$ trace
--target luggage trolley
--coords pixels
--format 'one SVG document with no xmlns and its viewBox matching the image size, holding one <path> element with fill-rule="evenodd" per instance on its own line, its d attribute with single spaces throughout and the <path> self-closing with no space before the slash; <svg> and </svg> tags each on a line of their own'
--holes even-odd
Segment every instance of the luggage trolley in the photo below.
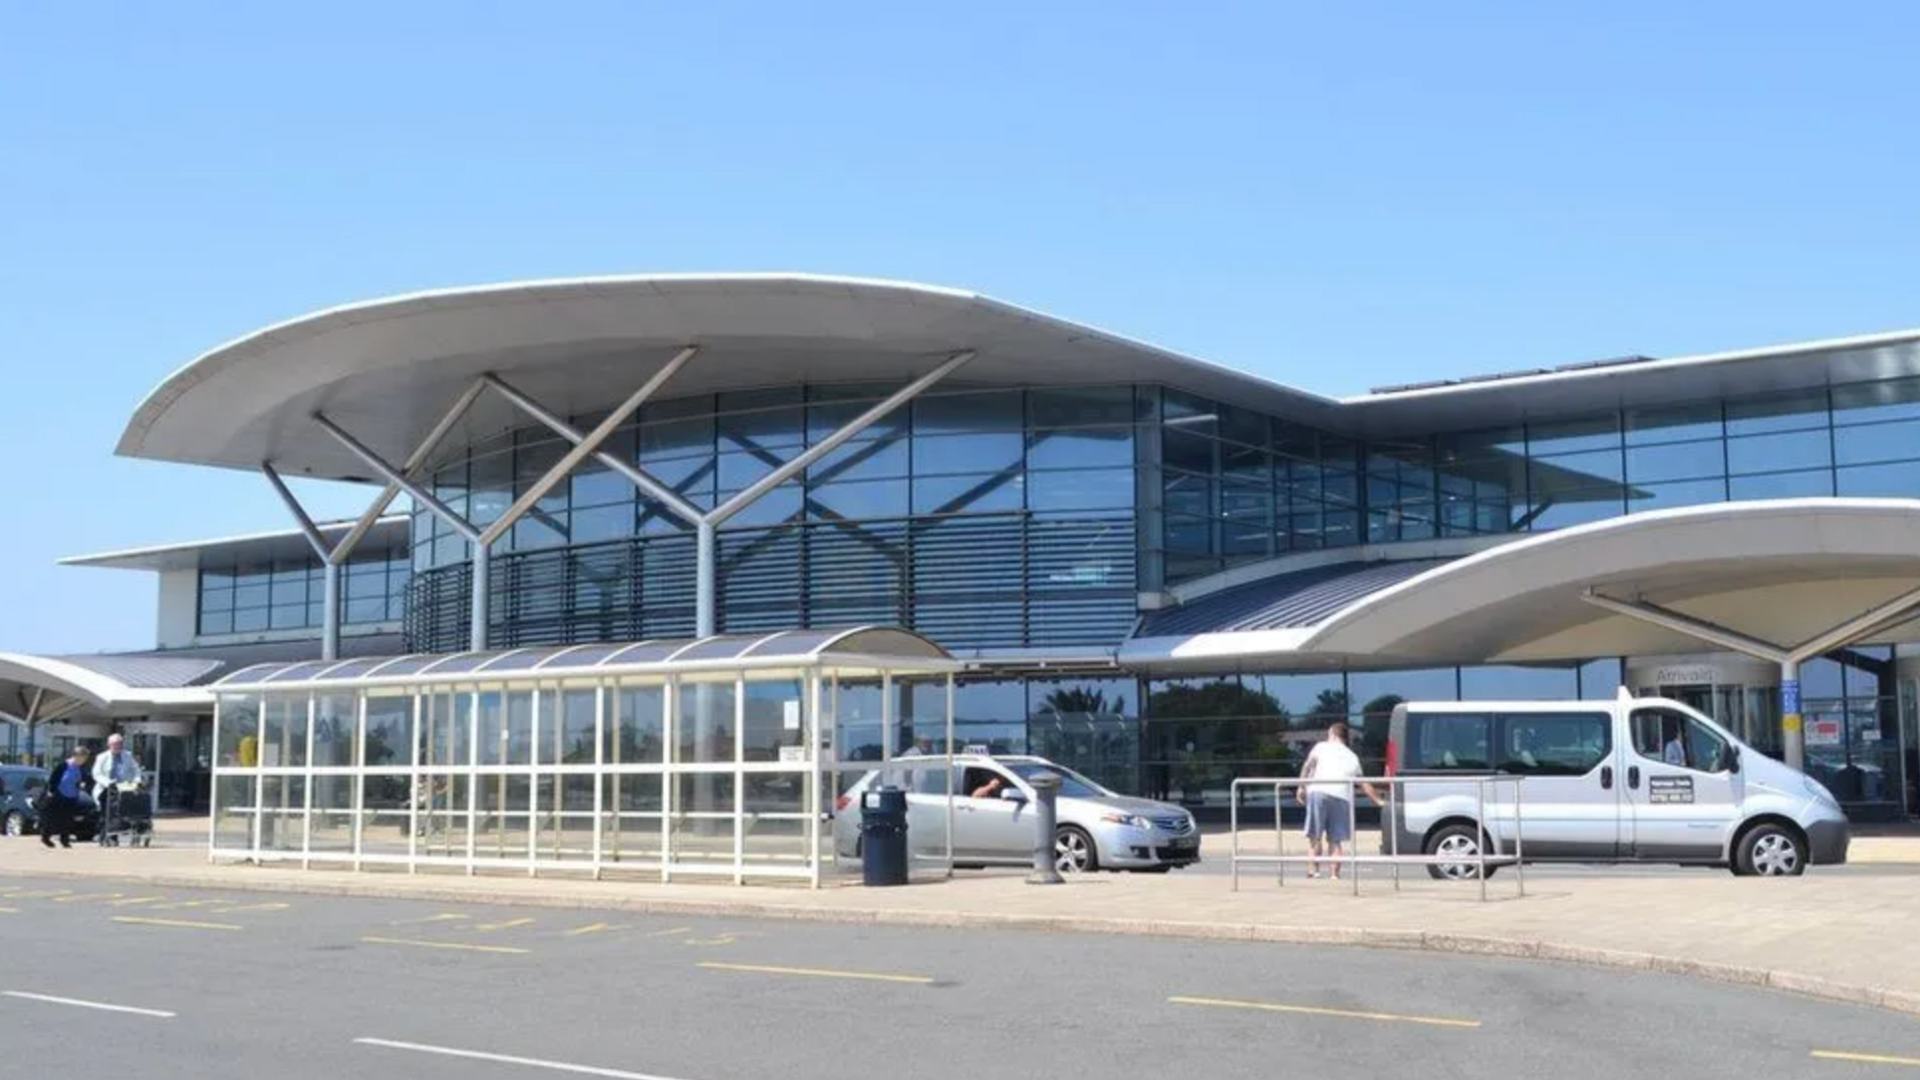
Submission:
<svg viewBox="0 0 1920 1080">
<path fill-rule="evenodd" d="M 150 847 L 153 829 L 151 799 L 143 783 L 110 784 L 100 797 L 101 815 L 99 842 L 104 847 Z"/>
</svg>

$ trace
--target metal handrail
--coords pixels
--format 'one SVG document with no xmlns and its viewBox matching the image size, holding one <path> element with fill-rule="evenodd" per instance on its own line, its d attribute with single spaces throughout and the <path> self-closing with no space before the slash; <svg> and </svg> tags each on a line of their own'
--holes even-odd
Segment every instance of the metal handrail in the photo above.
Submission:
<svg viewBox="0 0 1920 1080">
<path fill-rule="evenodd" d="M 1379 863 L 1392 866 L 1395 891 L 1399 891 L 1401 866 L 1456 865 L 1464 861 L 1458 857 L 1399 853 L 1399 830 L 1394 818 L 1399 789 L 1414 784 L 1448 785 L 1475 784 L 1478 805 L 1474 823 L 1481 834 L 1476 862 L 1482 901 L 1487 899 L 1488 868 L 1514 866 L 1518 895 L 1525 897 L 1523 817 L 1523 776 L 1402 776 L 1358 777 L 1343 781 L 1293 777 L 1282 778 L 1252 777 L 1234 778 L 1230 784 L 1230 866 L 1232 891 L 1238 891 L 1241 862 L 1275 864 L 1279 868 L 1276 882 L 1284 887 L 1287 864 L 1328 862 L 1352 866 L 1353 895 L 1360 895 L 1360 866 Z M 1283 791 L 1314 784 L 1345 783 L 1348 789 L 1349 843 L 1353 852 L 1341 857 L 1287 854 L 1282 821 Z M 1241 851 L 1239 814 L 1242 787 L 1273 787 L 1276 854 L 1270 856 Z M 1357 796 L 1364 785 L 1386 786 L 1388 799 L 1383 805 L 1383 834 L 1388 838 L 1389 854 L 1361 855 L 1357 841 Z M 1498 851 L 1501 842 L 1487 816 L 1489 794 L 1502 784 L 1513 785 L 1513 851 L 1509 854 Z"/>
</svg>

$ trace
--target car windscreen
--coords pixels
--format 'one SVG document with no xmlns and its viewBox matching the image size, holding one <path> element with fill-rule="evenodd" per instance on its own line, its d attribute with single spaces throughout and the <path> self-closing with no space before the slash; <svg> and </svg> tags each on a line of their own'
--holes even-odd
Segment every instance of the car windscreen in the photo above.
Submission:
<svg viewBox="0 0 1920 1080">
<path fill-rule="evenodd" d="M 1064 767 L 1033 762 L 1001 762 L 1005 767 L 1024 780 L 1030 780 L 1037 775 L 1052 774 L 1061 778 L 1060 796 L 1072 798 L 1093 798 L 1110 797 L 1112 793 L 1089 780 Z"/>
</svg>

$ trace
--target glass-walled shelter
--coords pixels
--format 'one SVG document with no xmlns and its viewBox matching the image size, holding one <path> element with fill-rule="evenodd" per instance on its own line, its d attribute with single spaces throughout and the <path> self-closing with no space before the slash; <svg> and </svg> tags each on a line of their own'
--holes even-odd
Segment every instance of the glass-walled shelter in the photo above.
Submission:
<svg viewBox="0 0 1920 1080">
<path fill-rule="evenodd" d="M 960 665 L 939 647 L 910 631 L 871 627 L 430 655 L 255 665 L 218 682 L 211 857 L 371 869 L 574 872 L 597 877 L 795 879 L 819 885 L 833 840 L 823 825 L 839 765 L 841 688 L 950 680 Z M 923 713 L 912 744 L 897 749 L 952 764 L 951 707 L 940 739 Z M 893 760 L 894 739 L 882 739 L 880 761 Z"/>
</svg>

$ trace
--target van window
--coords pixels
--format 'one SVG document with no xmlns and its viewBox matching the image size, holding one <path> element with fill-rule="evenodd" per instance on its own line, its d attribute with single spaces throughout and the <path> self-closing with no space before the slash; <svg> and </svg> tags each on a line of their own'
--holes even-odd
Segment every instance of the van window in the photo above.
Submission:
<svg viewBox="0 0 1920 1080">
<path fill-rule="evenodd" d="M 1590 713 L 1555 713 L 1505 714 L 1500 717 L 1500 754 L 1497 767 L 1499 771 L 1527 775 L 1558 776 L 1582 776 L 1604 762 L 1611 752 L 1611 716 L 1605 712 Z"/>
<path fill-rule="evenodd" d="M 1691 717 L 1665 710 L 1644 709 L 1633 712 L 1630 723 L 1635 751 L 1643 758 L 1675 767 L 1682 767 L 1702 772 L 1723 772 L 1728 742 L 1715 731 Z"/>
<path fill-rule="evenodd" d="M 1483 714 L 1410 714 L 1406 716 L 1407 742 L 1402 770 L 1487 770 L 1490 759 L 1490 718 Z"/>
</svg>

